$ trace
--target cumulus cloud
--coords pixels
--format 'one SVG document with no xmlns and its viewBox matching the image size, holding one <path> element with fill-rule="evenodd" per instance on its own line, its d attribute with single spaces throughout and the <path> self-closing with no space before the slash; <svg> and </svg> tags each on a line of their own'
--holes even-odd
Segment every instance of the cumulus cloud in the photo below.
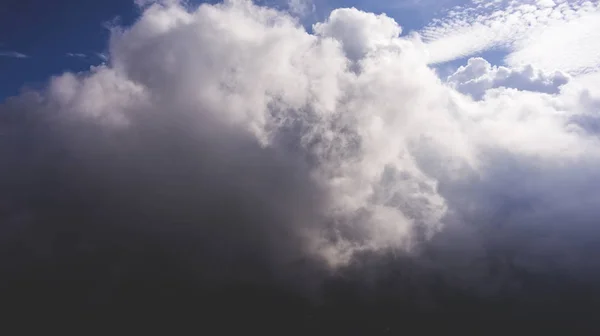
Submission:
<svg viewBox="0 0 600 336">
<path fill-rule="evenodd" d="M 466 66 L 462 66 L 454 73 L 447 78 L 447 82 L 451 84 L 454 88 L 461 92 L 469 95 L 476 99 L 482 99 L 486 91 L 496 88 L 514 88 L 514 89 L 555 94 L 559 92 L 560 87 L 567 83 L 569 79 L 568 75 L 556 70 L 553 74 L 547 74 L 542 71 L 536 70 L 530 65 L 524 67 L 520 69 L 512 69 L 501 66 L 493 66 L 483 58 L 470 58 Z"/>
<path fill-rule="evenodd" d="M 379 47 L 392 45 L 401 32 L 401 28 L 393 19 L 384 14 L 377 15 L 360 11 L 355 8 L 334 9 L 327 21 L 323 23 L 318 23 L 314 25 L 313 30 L 319 35 L 333 38 L 341 43 L 347 57 L 352 60 L 357 60 L 363 58 L 366 54 L 375 50 Z"/>
<path fill-rule="evenodd" d="M 490 66 L 477 58 L 451 76 L 459 91 L 488 90 L 478 101 L 466 97 L 442 81 L 426 63 L 425 48 L 417 36 L 400 37 L 401 28 L 392 18 L 351 9 L 337 9 L 310 34 L 289 14 L 238 0 L 192 9 L 174 2 L 146 4 L 140 18 L 132 27 L 113 27 L 109 47 L 109 63 L 79 74 L 67 73 L 52 78 L 45 89 L 10 98 L 0 108 L 0 153 L 6 163 L 0 168 L 3 266 L 14 271 L 4 280 L 20 286 L 32 274 L 48 279 L 41 288 L 56 286 L 73 294 L 67 298 L 58 290 L 47 294 L 75 306 L 114 299 L 120 293 L 134 293 L 129 302 L 149 302 L 149 297 L 168 297 L 181 287 L 185 293 L 237 283 L 307 289 L 339 276 L 362 288 L 384 288 L 391 281 L 392 295 L 405 295 L 406 301 L 445 306 L 445 295 L 437 296 L 434 282 L 487 297 L 502 293 L 523 293 L 555 275 L 570 281 L 583 281 L 600 270 L 594 257 L 599 211 L 600 153 L 597 135 L 574 122 L 581 112 L 581 90 L 555 90 L 567 77 Z M 11 294 L 18 298 L 41 289 L 25 286 Z M 146 284 L 151 278 L 158 287 L 127 287 L 127 283 Z"/>
</svg>

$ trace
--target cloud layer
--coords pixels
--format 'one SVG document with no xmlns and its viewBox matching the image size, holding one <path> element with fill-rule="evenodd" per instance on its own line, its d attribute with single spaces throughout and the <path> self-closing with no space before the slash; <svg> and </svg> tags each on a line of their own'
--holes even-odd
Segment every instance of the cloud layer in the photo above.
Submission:
<svg viewBox="0 0 600 336">
<path fill-rule="evenodd" d="M 482 59 L 473 59 L 445 83 L 427 66 L 426 49 L 418 36 L 400 37 L 401 28 L 391 18 L 351 9 L 336 9 L 325 22 L 316 24 L 311 35 L 290 15 L 243 1 L 189 8 L 175 2 L 144 4 L 143 14 L 133 26 L 112 28 L 108 63 L 81 74 L 66 73 L 51 79 L 46 89 L 11 98 L 0 107 L 1 154 L 5 163 L 0 169 L 3 264 L 12 275 L 4 280 L 19 288 L 14 295 L 62 297 L 61 291 L 45 291 L 46 286 L 69 292 L 68 305 L 103 304 L 107 301 L 147 302 L 143 284 L 152 279 L 158 288 L 171 288 L 175 278 L 186 294 L 193 288 L 216 288 L 230 284 L 261 284 L 312 293 L 337 275 L 361 288 L 378 288 L 391 279 L 391 296 L 422 293 L 405 302 L 446 307 L 443 298 L 435 294 L 432 280 L 476 296 L 517 295 L 557 280 L 585 284 L 598 276 L 597 246 L 600 193 L 595 187 L 600 180 L 598 135 L 583 116 L 594 116 L 595 99 L 582 89 L 562 90 L 569 78 L 561 74 L 548 75 L 530 69 L 493 68 Z M 33 274 L 48 279 L 43 286 L 22 281 Z M 171 295 L 152 287 L 153 295 Z M 143 287 L 127 288 L 131 281 Z"/>
<path fill-rule="evenodd" d="M 573 74 L 597 71 L 600 66 L 600 41 L 598 25 L 600 12 L 600 4 L 597 0 L 587 1 L 582 0 L 538 1 L 473 1 L 463 6 L 457 6 L 447 12 L 444 17 L 435 20 L 420 32 L 427 43 L 430 63 L 441 63 L 473 55 L 487 50 L 504 49 L 508 54 L 505 60 L 508 65 L 515 67 L 533 65 L 545 71 L 561 70 Z"/>
</svg>

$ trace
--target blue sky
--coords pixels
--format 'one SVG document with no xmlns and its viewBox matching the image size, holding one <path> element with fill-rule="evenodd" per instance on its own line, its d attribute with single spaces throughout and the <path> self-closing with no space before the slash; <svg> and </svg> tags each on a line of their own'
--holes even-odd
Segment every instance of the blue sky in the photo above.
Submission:
<svg viewBox="0 0 600 336">
<path fill-rule="evenodd" d="M 57 1 L 35 0 L 5 0 L 0 7 L 0 52 L 11 54 L 0 57 L 0 98 L 17 94 L 22 86 L 37 87 L 43 84 L 49 76 L 59 74 L 65 71 L 81 71 L 88 70 L 90 66 L 103 62 L 98 53 L 104 53 L 110 32 L 104 27 L 105 23 L 115 20 L 125 25 L 131 24 L 139 14 L 139 10 L 131 0 L 61 0 Z M 393 17 L 403 26 L 405 32 L 421 29 L 435 14 L 449 5 L 451 1 L 413 0 L 383 1 L 347 0 L 324 0 L 315 2 L 316 11 L 304 19 L 308 27 L 312 22 L 324 20 L 332 9 L 343 7 L 356 7 L 362 10 L 379 13 L 384 12 Z M 285 3 L 269 0 L 257 2 L 273 6 L 285 7 Z M 16 57 L 17 53 L 28 57 Z"/>
<path fill-rule="evenodd" d="M 334 8 L 355 7 L 366 12 L 385 13 L 396 20 L 403 28 L 403 33 L 414 31 L 419 33 L 429 45 L 432 57 L 431 64 L 444 76 L 450 74 L 471 57 L 478 56 L 495 65 L 523 66 L 531 64 L 547 71 L 562 70 L 574 75 L 596 71 L 600 63 L 600 9 L 599 0 L 521 0 L 517 1 L 445 0 L 257 0 L 256 3 L 286 10 L 290 2 L 304 3 L 315 9 L 302 15 L 302 21 L 309 30 L 313 23 L 324 21 Z M 109 35 L 106 22 L 114 22 L 126 26 L 132 24 L 141 12 L 132 0 L 65 0 L 48 2 L 44 0 L 7 0 L 0 7 L 0 98 L 18 94 L 21 87 L 40 87 L 50 76 L 69 71 L 78 72 L 88 70 L 90 66 L 102 63 Z M 193 6 L 202 1 L 192 1 Z"/>
<path fill-rule="evenodd" d="M 118 0 L 97 1 L 93 0 L 66 0 L 54 1 L 32 0 L 7 0 L 0 5 L 0 50 L 5 52 L 14 51 L 27 56 L 27 58 L 7 57 L 0 57 L 0 97 L 17 94 L 19 89 L 23 84 L 37 86 L 50 75 L 60 73 L 66 70 L 79 71 L 89 69 L 90 65 L 100 63 L 101 59 L 95 54 L 103 52 L 110 34 L 102 24 L 119 16 L 124 24 L 131 22 L 137 13 L 133 2 Z M 87 57 L 68 57 L 67 53 L 85 53 Z"/>
</svg>

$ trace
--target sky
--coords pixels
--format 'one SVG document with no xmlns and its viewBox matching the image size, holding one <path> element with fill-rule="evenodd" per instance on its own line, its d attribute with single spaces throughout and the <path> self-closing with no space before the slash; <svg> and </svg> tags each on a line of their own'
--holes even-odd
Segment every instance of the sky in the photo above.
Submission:
<svg viewBox="0 0 600 336">
<path fill-rule="evenodd" d="M 342 7 L 355 7 L 368 12 L 384 13 L 393 18 L 402 26 L 405 33 L 417 31 L 430 46 L 431 64 L 446 72 L 453 71 L 471 56 L 486 55 L 486 59 L 494 65 L 520 66 L 534 63 L 547 70 L 562 70 L 577 74 L 594 72 L 600 62 L 600 48 L 598 44 L 598 2 L 578 0 L 546 1 L 525 0 L 521 1 L 417 0 L 377 1 L 307 0 L 260 0 L 258 4 L 295 11 L 309 31 L 312 24 L 327 17 L 331 10 Z M 101 2 L 90 0 L 49 2 L 34 0 L 21 1 L 7 0 L 0 8 L 0 71 L 3 75 L 0 81 L 0 97 L 15 95 L 25 86 L 37 87 L 44 84 L 48 77 L 67 71 L 86 71 L 91 66 L 105 62 L 107 43 L 110 33 L 108 27 L 114 24 L 128 25 L 135 21 L 141 10 L 133 1 L 113 0 Z M 199 1 L 187 1 L 191 5 L 198 5 Z M 554 57 L 543 57 L 550 52 Z"/>
<path fill-rule="evenodd" d="M 42 319 L 77 330 L 125 325 L 152 331 L 161 324 L 174 334 L 181 330 L 229 334 L 244 332 L 291 334 L 466 334 L 505 335 L 511 333 L 597 335 L 596 311 L 600 308 L 600 189 L 600 67 L 600 1 L 430 1 L 270 1 L 231 0 L 204 4 L 171 0 L 117 1 L 9 2 L 0 6 L 0 281 L 0 304 L 23 329 Z"/>
</svg>

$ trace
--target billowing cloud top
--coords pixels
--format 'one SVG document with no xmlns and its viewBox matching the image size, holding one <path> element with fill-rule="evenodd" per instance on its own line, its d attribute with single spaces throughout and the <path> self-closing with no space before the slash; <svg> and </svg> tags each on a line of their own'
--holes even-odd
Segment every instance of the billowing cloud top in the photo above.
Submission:
<svg viewBox="0 0 600 336">
<path fill-rule="evenodd" d="M 530 65 L 520 69 L 512 69 L 505 67 L 497 67 L 493 66 L 483 58 L 470 58 L 466 66 L 462 66 L 454 73 L 448 77 L 447 82 L 454 86 L 457 90 L 463 93 L 468 94 L 475 98 L 480 99 L 489 90 L 495 88 L 510 88 L 554 94 L 559 93 L 559 88 L 568 82 L 569 76 L 557 70 L 552 74 L 547 74 L 542 71 L 537 71 Z"/>
<path fill-rule="evenodd" d="M 337 9 L 310 34 L 287 13 L 239 0 L 190 8 L 175 2 L 145 4 L 140 18 L 132 27 L 113 27 L 107 63 L 80 74 L 66 73 L 51 79 L 45 89 L 10 98 L 0 108 L 1 152 L 4 164 L 0 170 L 5 265 L 28 265 L 45 276 L 60 279 L 60 269 L 75 273 L 66 280 L 100 301 L 105 294 L 105 286 L 84 286 L 99 281 L 118 288 L 129 271 L 137 280 L 165 276 L 162 271 L 135 271 L 141 262 L 150 269 L 186 270 L 186 276 L 208 286 L 226 283 L 267 283 L 306 289 L 328 276 L 346 272 L 366 284 L 411 260 L 412 265 L 454 286 L 481 295 L 527 291 L 531 284 L 523 273 L 582 280 L 600 271 L 593 243 L 600 235 L 596 221 L 600 214 L 600 149 L 597 131 L 588 124 L 597 114 L 598 94 L 569 81 L 562 73 L 546 74 L 527 67 L 521 69 L 495 68 L 480 58 L 471 60 L 444 83 L 427 64 L 425 46 L 417 36 L 400 37 L 401 28 L 392 18 L 351 9 Z M 374 261 L 391 256 L 399 259 L 380 270 Z M 426 287 L 432 277 L 401 285 Z M 13 280 L 18 284 L 23 274 L 16 272 Z"/>
</svg>

